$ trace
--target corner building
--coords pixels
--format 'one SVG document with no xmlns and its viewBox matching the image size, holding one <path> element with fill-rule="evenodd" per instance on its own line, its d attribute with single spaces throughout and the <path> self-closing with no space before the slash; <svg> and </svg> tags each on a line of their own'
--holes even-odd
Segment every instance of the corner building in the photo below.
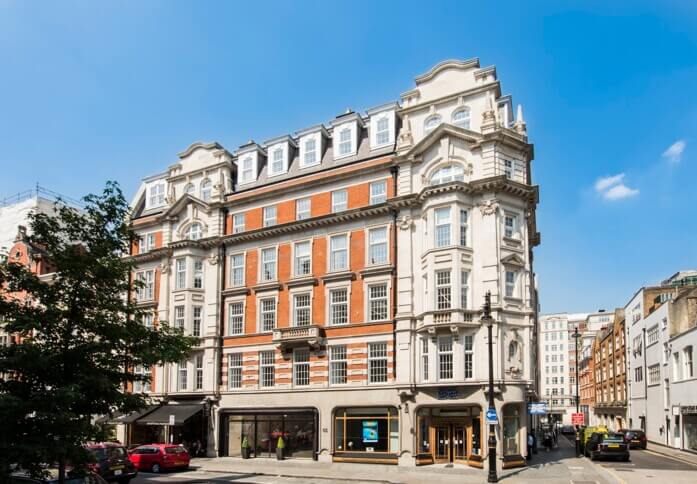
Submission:
<svg viewBox="0 0 697 484">
<path fill-rule="evenodd" d="M 154 232 L 151 250 L 136 256 L 156 294 L 149 300 L 158 321 L 167 321 L 203 338 L 190 360 L 168 368 L 153 368 L 152 402 L 199 408 L 196 424 L 211 456 L 240 456 L 245 437 L 254 458 L 274 456 L 279 435 L 284 437 L 287 455 L 298 458 L 411 465 L 458 461 L 482 468 L 486 457 L 485 426 L 487 367 L 486 327 L 479 322 L 485 291 L 493 292 L 495 399 L 500 423 L 499 452 L 507 466 L 522 462 L 527 425 L 526 402 L 535 396 L 536 306 L 531 249 L 540 242 L 534 221 L 538 190 L 530 181 L 531 150 L 520 108 L 514 123 L 510 96 L 502 96 L 494 67 L 481 68 L 476 60 L 443 62 L 416 79 L 416 87 L 393 102 L 368 110 L 364 115 L 349 111 L 329 122 L 256 144 L 253 140 L 230 153 L 216 144 L 193 144 L 167 174 L 146 179 L 137 198 L 134 222 L 147 247 L 149 230 Z M 151 213 L 144 208 L 152 194 L 162 205 Z M 156 420 L 158 409 L 135 420 Z"/>
</svg>

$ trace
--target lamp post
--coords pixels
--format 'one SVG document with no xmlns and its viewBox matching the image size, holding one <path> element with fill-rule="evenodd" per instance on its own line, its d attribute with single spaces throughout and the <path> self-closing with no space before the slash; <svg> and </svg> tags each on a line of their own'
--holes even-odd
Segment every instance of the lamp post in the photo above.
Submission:
<svg viewBox="0 0 697 484">
<path fill-rule="evenodd" d="M 495 412 L 493 374 L 493 354 L 492 333 L 493 319 L 491 316 L 491 294 L 488 290 L 485 296 L 485 303 L 483 309 L 482 321 L 487 325 L 488 335 L 488 354 L 489 374 L 488 397 L 488 410 Z M 489 423 L 488 450 L 488 477 L 487 482 L 494 483 L 498 482 L 496 463 L 496 445 L 495 424 Z"/>
<path fill-rule="evenodd" d="M 573 335 L 575 340 L 575 374 L 576 396 L 575 395 L 576 403 L 576 413 L 579 413 L 580 409 L 579 381 L 579 371 L 578 338 L 579 340 L 578 321 L 575 326 L 575 330 Z M 580 457 L 580 426 L 576 425 L 575 447 L 576 451 L 576 457 Z"/>
</svg>

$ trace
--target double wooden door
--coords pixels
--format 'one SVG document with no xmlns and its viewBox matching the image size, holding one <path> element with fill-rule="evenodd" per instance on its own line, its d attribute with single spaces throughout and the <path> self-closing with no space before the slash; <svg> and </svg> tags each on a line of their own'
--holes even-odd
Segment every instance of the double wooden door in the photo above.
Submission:
<svg viewBox="0 0 697 484">
<path fill-rule="evenodd" d="M 435 462 L 456 462 L 467 463 L 468 456 L 472 450 L 470 449 L 472 434 L 472 430 L 471 419 L 463 419 L 456 421 L 435 421 L 431 429 L 431 442 L 435 443 L 432 447 L 433 451 L 433 457 Z"/>
</svg>

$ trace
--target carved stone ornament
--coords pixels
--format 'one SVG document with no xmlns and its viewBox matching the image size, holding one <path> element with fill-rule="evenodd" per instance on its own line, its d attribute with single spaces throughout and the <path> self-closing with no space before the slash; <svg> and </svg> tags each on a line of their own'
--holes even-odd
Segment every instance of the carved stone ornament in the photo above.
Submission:
<svg viewBox="0 0 697 484">
<path fill-rule="evenodd" d="M 209 264 L 213 265 L 217 265 L 220 259 L 219 255 L 215 254 L 212 254 L 208 259 Z"/>
<path fill-rule="evenodd" d="M 402 230 L 408 230 L 412 226 L 413 222 L 412 218 L 406 215 L 403 215 L 399 220 L 398 225 L 399 223 L 399 228 Z"/>
<path fill-rule="evenodd" d="M 162 262 L 160 266 L 160 270 L 162 274 L 167 274 L 169 271 L 169 260 L 166 260 Z"/>
<path fill-rule="evenodd" d="M 482 215 L 492 215 L 496 213 L 499 207 L 498 201 L 493 200 L 487 200 L 478 204 L 478 206 Z"/>
</svg>

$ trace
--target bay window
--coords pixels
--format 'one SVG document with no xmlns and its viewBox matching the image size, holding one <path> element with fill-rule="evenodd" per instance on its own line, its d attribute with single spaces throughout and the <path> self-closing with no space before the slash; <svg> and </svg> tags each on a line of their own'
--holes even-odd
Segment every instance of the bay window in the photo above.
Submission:
<svg viewBox="0 0 697 484">
<path fill-rule="evenodd" d="M 186 288 L 186 258 L 180 258 L 175 260 L 175 289 L 182 289 Z"/>
<path fill-rule="evenodd" d="M 451 230 L 450 211 L 450 207 L 443 207 L 435 210 L 435 247 L 443 247 L 451 245 Z"/>
<path fill-rule="evenodd" d="M 516 297 L 516 289 L 517 271 L 505 271 L 505 297 Z"/>
<path fill-rule="evenodd" d="M 451 274 L 450 270 L 440 270 L 436 272 L 435 284 L 436 294 L 436 309 L 439 310 L 451 309 Z"/>
<path fill-rule="evenodd" d="M 448 380 L 453 378 L 453 340 L 452 336 L 438 336 L 438 376 L 439 380 Z"/>
</svg>

